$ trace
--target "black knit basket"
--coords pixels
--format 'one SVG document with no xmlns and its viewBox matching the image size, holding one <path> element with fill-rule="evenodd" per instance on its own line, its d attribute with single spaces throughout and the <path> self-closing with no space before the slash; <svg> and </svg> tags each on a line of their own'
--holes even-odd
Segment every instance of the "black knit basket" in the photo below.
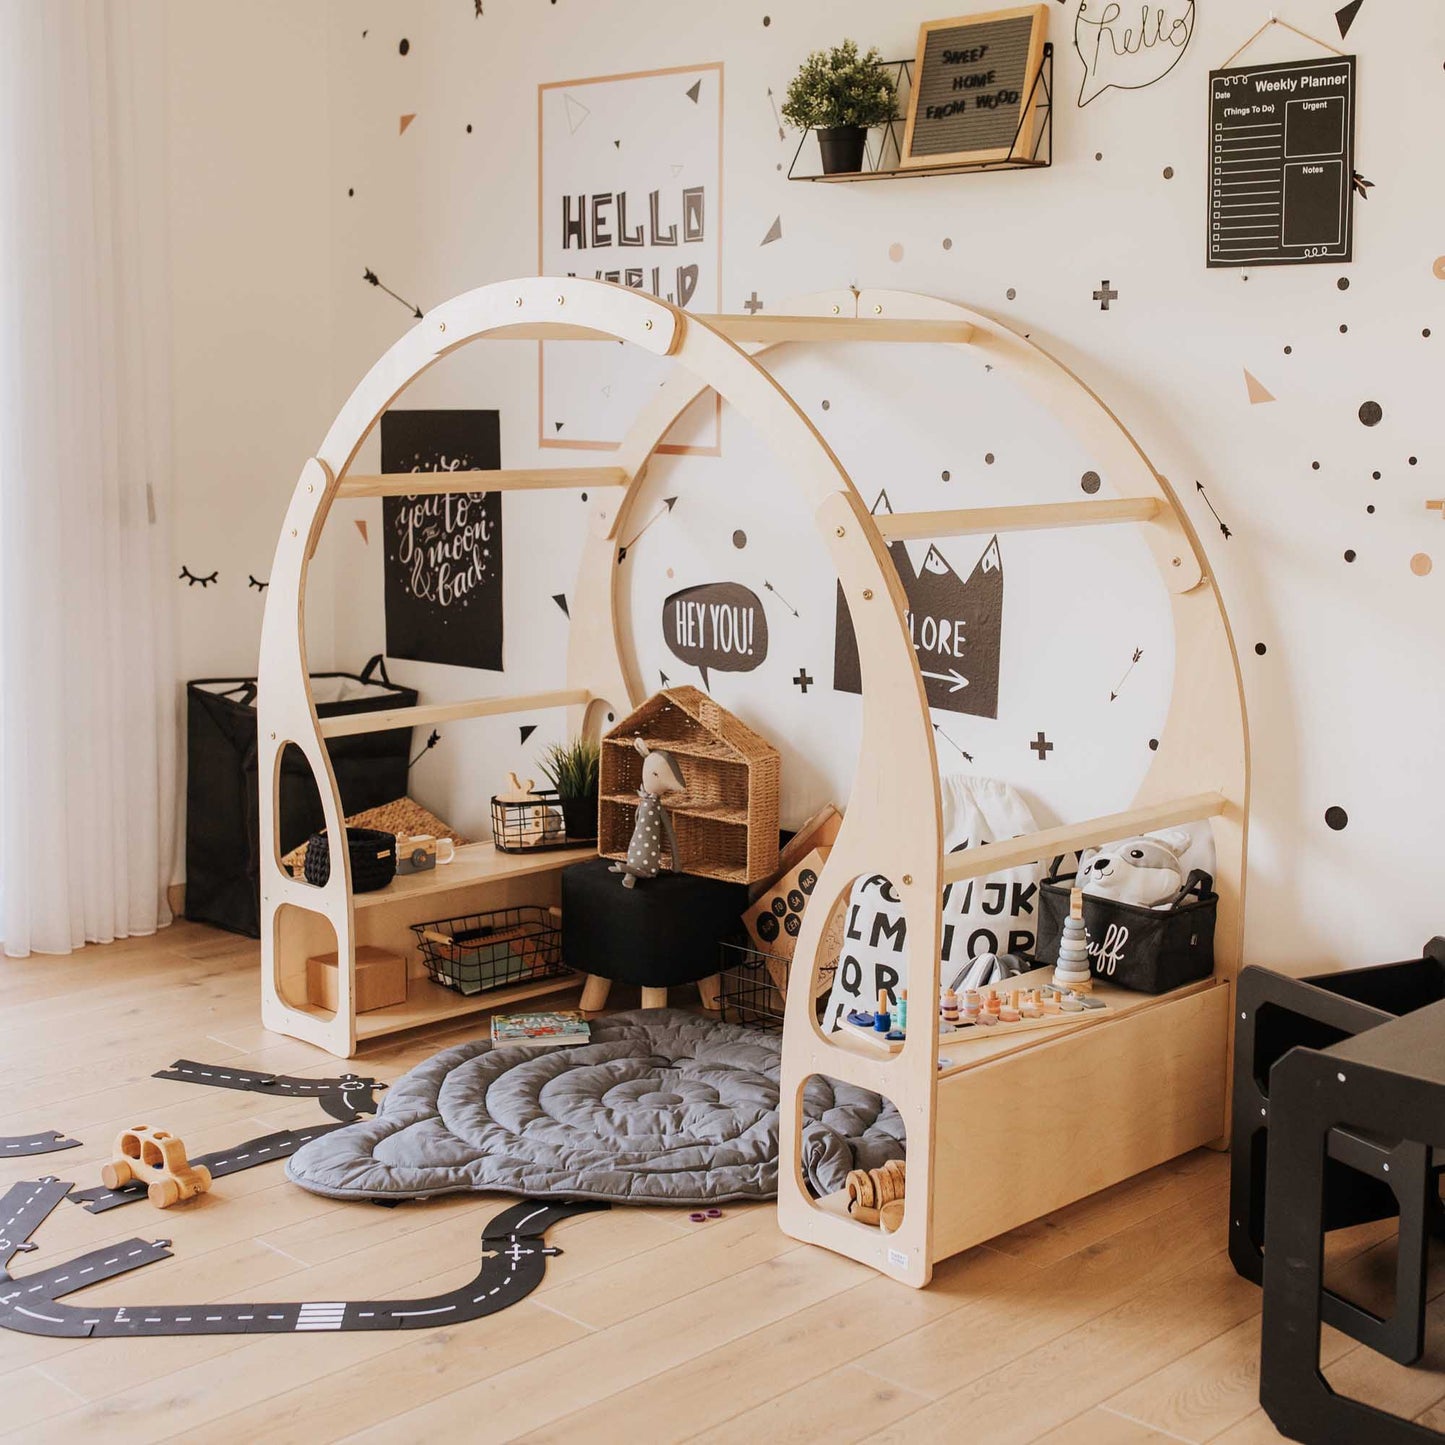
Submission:
<svg viewBox="0 0 1445 1445">
<path fill-rule="evenodd" d="M 384 889 L 395 878 L 397 859 L 395 835 L 381 830 L 351 827 L 346 829 L 351 868 L 353 894 Z M 326 831 L 322 830 L 309 837 L 304 860 L 304 878 L 310 885 L 323 886 L 328 882 L 330 873 L 329 843 Z"/>
</svg>

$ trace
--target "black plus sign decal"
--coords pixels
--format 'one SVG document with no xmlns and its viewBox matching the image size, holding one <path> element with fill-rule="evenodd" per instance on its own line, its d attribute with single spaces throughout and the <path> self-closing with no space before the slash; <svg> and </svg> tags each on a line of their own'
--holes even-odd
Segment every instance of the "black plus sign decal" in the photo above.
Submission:
<svg viewBox="0 0 1445 1445">
<path fill-rule="evenodd" d="M 1101 289 L 1093 291 L 1093 299 L 1099 302 L 1101 310 L 1106 311 L 1110 309 L 1110 302 L 1119 297 L 1119 292 L 1115 289 L 1111 289 L 1109 279 L 1104 279 L 1101 284 Z"/>
<path fill-rule="evenodd" d="M 1046 739 L 1044 732 L 1041 729 L 1036 738 L 1028 745 L 1037 752 L 1039 761 L 1046 761 L 1047 753 L 1053 750 L 1054 744 Z"/>
<path fill-rule="evenodd" d="M 764 305 L 758 297 L 756 290 L 754 290 L 751 295 L 743 304 L 745 309 L 751 315 L 762 309 Z"/>
<path fill-rule="evenodd" d="M 791 680 L 798 686 L 805 695 L 810 685 L 815 681 L 807 672 L 805 668 L 800 668 L 798 675 Z"/>
</svg>

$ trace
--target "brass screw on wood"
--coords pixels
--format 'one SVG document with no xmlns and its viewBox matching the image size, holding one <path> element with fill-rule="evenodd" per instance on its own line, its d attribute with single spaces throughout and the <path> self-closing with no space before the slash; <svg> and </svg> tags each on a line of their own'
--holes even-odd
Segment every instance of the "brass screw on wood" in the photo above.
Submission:
<svg viewBox="0 0 1445 1445">
<path fill-rule="evenodd" d="M 842 538 L 845 534 L 845 530 L 843 526 L 838 526 L 835 530 L 835 534 L 838 538 Z"/>
<path fill-rule="evenodd" d="M 883 309 L 880 303 L 874 306 L 874 314 L 882 314 Z"/>
<path fill-rule="evenodd" d="M 644 328 L 649 331 L 653 329 L 653 322 L 650 318 L 644 321 Z"/>
<path fill-rule="evenodd" d="M 863 589 L 862 597 L 863 595 L 864 600 L 872 600 L 874 594 L 871 588 Z"/>
<path fill-rule="evenodd" d="M 565 295 L 558 295 L 556 298 L 556 302 L 559 306 L 565 304 Z"/>
<path fill-rule="evenodd" d="M 520 296 L 514 298 L 514 305 L 520 308 L 523 304 L 523 298 Z"/>
<path fill-rule="evenodd" d="M 912 875 L 906 874 L 902 876 L 902 881 L 905 886 L 911 885 L 913 881 Z"/>
<path fill-rule="evenodd" d="M 1172 564 L 1174 567 L 1178 567 L 1182 565 L 1181 557 L 1177 557 L 1172 558 Z"/>
<path fill-rule="evenodd" d="M 439 324 L 439 332 L 445 333 L 446 329 L 446 325 L 444 321 Z"/>
<path fill-rule="evenodd" d="M 834 304 L 831 309 L 834 315 L 840 314 L 840 309 L 839 305 Z"/>
<path fill-rule="evenodd" d="M 292 528 L 290 534 L 294 539 L 298 534 L 297 529 Z"/>
</svg>

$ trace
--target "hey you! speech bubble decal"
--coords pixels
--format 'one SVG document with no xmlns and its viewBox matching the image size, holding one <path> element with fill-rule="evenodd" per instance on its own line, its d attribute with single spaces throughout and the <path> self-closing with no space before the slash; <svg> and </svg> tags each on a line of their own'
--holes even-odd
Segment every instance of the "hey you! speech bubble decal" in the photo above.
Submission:
<svg viewBox="0 0 1445 1445">
<path fill-rule="evenodd" d="M 761 599 L 747 587 L 733 582 L 716 582 L 686 588 L 668 597 L 663 606 L 663 630 L 668 649 L 682 662 L 699 667 L 705 687 L 710 687 L 708 671 L 747 672 L 758 668 L 767 657 L 769 628 Z"/>
<path fill-rule="evenodd" d="M 1081 0 L 1075 19 L 1073 44 L 1085 67 L 1076 105 L 1082 108 L 1108 88 L 1142 89 L 1159 81 L 1178 63 L 1193 34 L 1195 18 L 1195 0 L 1103 0 Z"/>
</svg>

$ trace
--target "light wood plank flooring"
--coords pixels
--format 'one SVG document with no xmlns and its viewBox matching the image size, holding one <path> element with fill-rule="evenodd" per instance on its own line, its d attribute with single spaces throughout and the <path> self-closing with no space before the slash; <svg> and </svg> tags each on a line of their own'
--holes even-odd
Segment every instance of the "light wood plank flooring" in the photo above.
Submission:
<svg viewBox="0 0 1445 1445">
<path fill-rule="evenodd" d="M 609 1441 L 1047 1441 L 1059 1445 L 1170 1440 L 1248 1442 L 1278 1439 L 1256 1405 L 1259 1293 L 1232 1273 L 1224 1253 L 1227 1158 L 1200 1151 L 945 1263 L 927 1292 L 906 1290 L 852 1262 L 783 1237 L 770 1207 L 725 1206 L 722 1220 L 695 1226 L 682 1211 L 620 1208 L 564 1223 L 549 1237 L 564 1248 L 538 1291 L 510 1311 L 451 1330 L 329 1336 L 63 1342 L 0 1332 L 0 1437 L 27 1441 L 188 1442 Z M 0 1164 L 0 1187 L 51 1171 L 89 1186 L 117 1128 L 140 1121 L 170 1127 L 197 1153 L 319 1118 L 318 1106 L 154 1080 L 149 1075 L 181 1056 L 303 1075 L 335 1073 L 336 1060 L 258 1027 L 256 944 L 181 923 L 161 934 L 56 959 L 0 960 L 0 1136 L 57 1128 L 85 1141 L 83 1150 Z M 278 1165 L 219 1180 L 212 1194 L 163 1216 L 176 1257 L 73 1298 L 115 1303 L 269 1299 L 332 1300 L 441 1292 L 476 1272 L 480 1225 L 508 1201 L 472 1196 L 386 1210 L 319 1199 L 285 1183 Z M 1402 1370 L 1332 1333 L 1324 1344 L 1332 1378 L 1352 1392 L 1445 1424 L 1445 1368 Z M 63 1205 L 39 1232 L 39 1252 L 16 1259 L 17 1276 L 119 1238 L 162 1231 L 161 1221 L 140 1205 L 100 1217 Z M 1331 1256 L 1362 1287 L 1379 1287 L 1392 1265 L 1379 1228 L 1334 1238 Z M 389 1079 L 479 1025 L 378 1046 L 363 1068 Z"/>
</svg>

